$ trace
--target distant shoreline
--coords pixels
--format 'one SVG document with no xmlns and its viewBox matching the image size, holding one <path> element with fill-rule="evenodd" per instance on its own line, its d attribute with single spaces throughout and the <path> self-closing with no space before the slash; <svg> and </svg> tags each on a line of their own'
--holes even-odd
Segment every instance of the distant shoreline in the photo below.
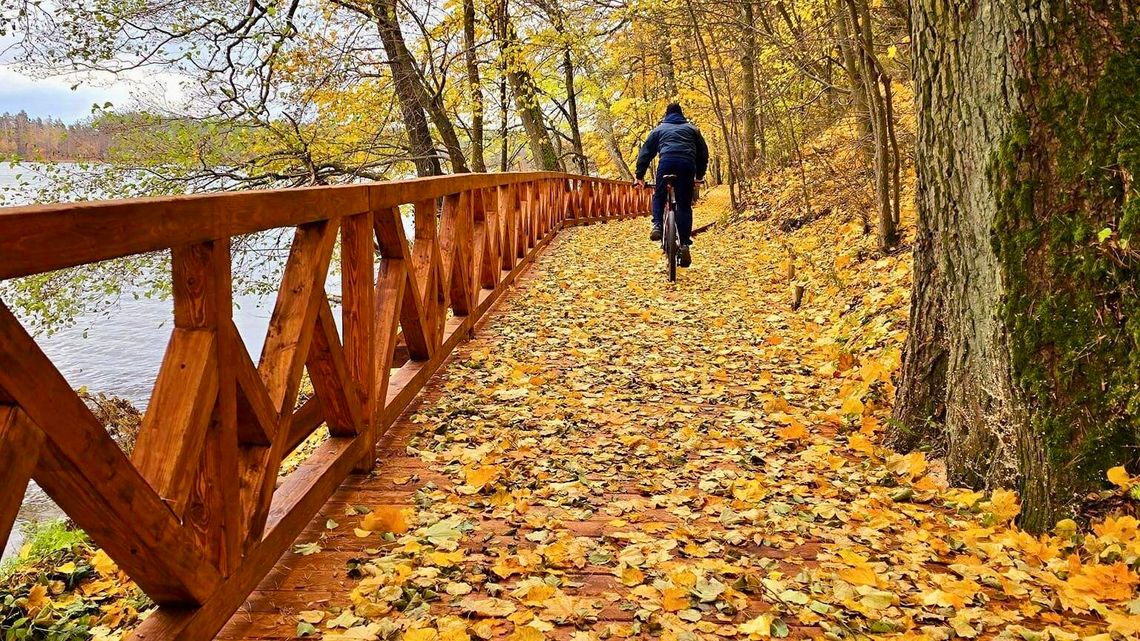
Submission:
<svg viewBox="0 0 1140 641">
<path fill-rule="evenodd" d="M 61 163 L 79 164 L 86 163 L 103 163 L 107 162 L 105 158 L 91 158 L 87 157 L 81 158 L 45 158 L 31 157 L 27 158 L 15 157 L 5 157 L 2 161 L 7 164 L 16 163 L 56 164 Z"/>
</svg>

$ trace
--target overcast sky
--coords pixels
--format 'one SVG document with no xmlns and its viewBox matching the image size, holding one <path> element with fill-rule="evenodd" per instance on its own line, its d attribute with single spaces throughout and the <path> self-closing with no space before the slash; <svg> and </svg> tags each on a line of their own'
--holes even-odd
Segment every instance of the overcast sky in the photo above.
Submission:
<svg viewBox="0 0 1140 641">
<path fill-rule="evenodd" d="M 124 82 L 105 87 L 84 85 L 71 91 L 72 81 L 60 78 L 38 79 L 22 74 L 10 65 L 0 65 L 0 112 L 16 113 L 24 109 L 31 117 L 56 118 L 71 123 L 91 115 L 92 105 L 110 102 L 117 106 L 126 106 L 130 101 L 130 89 Z"/>
</svg>

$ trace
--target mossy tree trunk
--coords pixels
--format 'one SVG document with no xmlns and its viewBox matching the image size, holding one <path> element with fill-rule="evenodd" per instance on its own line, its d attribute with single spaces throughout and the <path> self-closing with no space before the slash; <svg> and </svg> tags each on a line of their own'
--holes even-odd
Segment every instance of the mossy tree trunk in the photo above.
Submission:
<svg viewBox="0 0 1140 641">
<path fill-rule="evenodd" d="M 1136 464 L 1140 435 L 1140 208 L 1132 178 L 1140 162 L 1140 19 L 1129 3 L 1094 0 L 982 0 L 967 5 L 949 0 L 912 0 L 911 11 L 917 110 L 918 224 L 911 326 L 896 407 L 894 442 L 906 448 L 928 443 L 944 446 L 952 482 L 978 487 L 1017 486 L 1023 495 L 1022 526 L 1041 531 L 1072 511 L 1084 493 L 1101 485 L 1108 466 Z"/>
</svg>

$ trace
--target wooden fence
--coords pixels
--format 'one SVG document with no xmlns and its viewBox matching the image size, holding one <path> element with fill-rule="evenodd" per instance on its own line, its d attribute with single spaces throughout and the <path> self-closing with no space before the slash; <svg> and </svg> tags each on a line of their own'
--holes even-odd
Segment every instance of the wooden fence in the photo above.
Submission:
<svg viewBox="0 0 1140 641">
<path fill-rule="evenodd" d="M 459 342 L 552 236 L 565 225 L 647 214 L 650 194 L 624 183 L 557 173 L 465 174 L 461 175 L 375 184 L 0 209 L 0 280 L 148 252 L 170 251 L 173 292 L 172 332 L 132 456 L 126 456 L 9 309 L 0 300 L 0 541 L 6 541 L 29 479 L 33 479 L 162 607 L 134 633 L 141 639 L 210 639 L 239 607 L 345 477 L 373 468 L 378 440 Z M 231 238 L 283 226 L 296 228 L 259 361 L 253 362 L 232 320 Z M 280 462 L 322 423 L 331 434 L 298 469 L 279 479 Z M 342 280 L 341 337 L 324 286 L 338 237 Z M 406 239 L 399 206 L 414 206 L 414 243 Z M 316 395 L 299 404 L 299 388 L 306 369 Z"/>
</svg>

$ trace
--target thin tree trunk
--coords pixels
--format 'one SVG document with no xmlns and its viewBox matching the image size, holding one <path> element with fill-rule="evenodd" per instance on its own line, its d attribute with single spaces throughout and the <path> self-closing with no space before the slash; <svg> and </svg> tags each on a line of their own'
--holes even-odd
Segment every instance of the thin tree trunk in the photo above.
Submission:
<svg viewBox="0 0 1140 641">
<path fill-rule="evenodd" d="M 374 17 L 394 76 L 398 75 L 397 84 L 404 84 L 403 92 L 412 93 L 421 110 L 427 113 L 441 138 L 450 158 L 453 171 L 458 173 L 468 171 L 463 152 L 450 119 L 444 111 L 438 96 L 432 95 L 428 90 L 411 54 L 406 45 L 397 17 L 395 0 L 374 0 L 372 7 Z"/>
<path fill-rule="evenodd" d="M 692 0 L 686 0 L 687 7 L 691 20 L 691 24 L 696 37 L 697 51 L 698 56 L 701 60 L 707 86 L 713 99 L 714 109 L 717 116 L 728 156 L 728 166 L 729 178 L 728 182 L 731 206 L 735 210 L 738 206 L 736 190 L 736 183 L 738 176 L 736 165 L 731 149 L 729 129 L 725 120 L 724 111 L 721 105 L 720 96 L 704 42 L 695 10 Z"/>
<path fill-rule="evenodd" d="M 567 118 L 571 133 L 571 139 L 574 150 L 574 163 L 582 175 L 588 174 L 588 159 L 585 154 L 582 139 L 579 120 L 577 95 L 572 47 L 572 41 L 566 32 L 566 21 L 560 5 L 541 1 L 540 4 L 562 41 L 562 67 L 563 77 L 567 98 Z"/>
<path fill-rule="evenodd" d="M 479 172 L 486 172 L 484 157 L 484 104 L 481 81 L 478 64 L 478 51 L 476 50 L 475 33 L 476 20 L 474 0 L 463 0 L 464 43 L 467 78 L 470 95 L 472 116 L 471 131 L 471 158 L 474 171 Z"/>
<path fill-rule="evenodd" d="M 567 47 L 563 53 L 563 68 L 566 88 L 570 127 L 575 156 L 575 161 L 581 174 L 585 175 L 589 173 L 588 160 L 585 154 L 579 124 L 577 101 L 575 86 L 575 80 L 574 67 L 570 49 Z"/>
<path fill-rule="evenodd" d="M 874 52 L 869 11 L 866 0 L 846 0 L 849 8 L 854 34 L 859 45 L 857 58 L 865 92 L 870 108 L 873 138 L 874 182 L 878 211 L 878 243 L 880 251 L 888 252 L 898 244 L 897 220 L 891 189 L 892 162 L 898 162 L 891 155 L 890 143 L 892 122 L 888 116 L 888 108 L 880 88 L 884 73 Z"/>
<path fill-rule="evenodd" d="M 859 46 L 853 39 L 850 17 L 850 13 L 839 8 L 835 18 L 839 27 L 839 34 L 838 43 L 851 90 L 852 102 L 852 110 L 855 116 L 858 129 L 858 148 L 866 158 L 868 149 L 868 143 L 871 137 L 870 112 L 868 107 L 865 87 L 856 56 L 856 52 Z"/>
<path fill-rule="evenodd" d="M 512 26 L 506 0 L 502 0 L 502 9 L 499 16 L 501 21 L 499 32 L 503 43 L 502 51 L 505 56 L 505 66 L 507 78 L 514 96 L 515 107 L 527 136 L 534 165 L 538 169 L 548 171 L 558 171 L 562 169 L 560 160 L 554 148 L 538 98 L 538 91 L 533 79 L 519 53 L 519 44 L 517 34 Z"/>
<path fill-rule="evenodd" d="M 749 172 L 757 162 L 757 94 L 755 72 L 757 45 L 755 33 L 752 0 L 742 0 L 742 20 L 744 25 L 740 60 L 743 86 L 743 142 L 745 167 Z"/>
<path fill-rule="evenodd" d="M 498 23 L 496 31 L 496 36 L 499 42 L 499 59 L 500 81 L 499 87 L 501 114 L 500 130 L 501 136 L 500 171 L 504 172 L 508 171 L 509 161 L 509 107 L 508 84 L 508 64 L 506 26 L 509 13 L 509 0 L 501 0 L 498 7 Z"/>
<path fill-rule="evenodd" d="M 594 122 L 605 143 L 606 149 L 621 178 L 632 181 L 634 177 L 625 158 L 620 141 L 615 131 L 612 105 L 604 93 L 603 91 L 594 100 Z M 584 62 L 584 70 L 587 76 L 596 76 L 598 73 L 595 62 L 587 58 Z"/>
<path fill-rule="evenodd" d="M 678 90 L 672 50 L 672 41 L 669 31 L 664 25 L 664 20 L 658 18 L 653 34 L 656 46 L 659 53 L 661 67 L 660 74 L 664 84 L 665 97 L 669 102 L 678 99 Z"/>
</svg>

